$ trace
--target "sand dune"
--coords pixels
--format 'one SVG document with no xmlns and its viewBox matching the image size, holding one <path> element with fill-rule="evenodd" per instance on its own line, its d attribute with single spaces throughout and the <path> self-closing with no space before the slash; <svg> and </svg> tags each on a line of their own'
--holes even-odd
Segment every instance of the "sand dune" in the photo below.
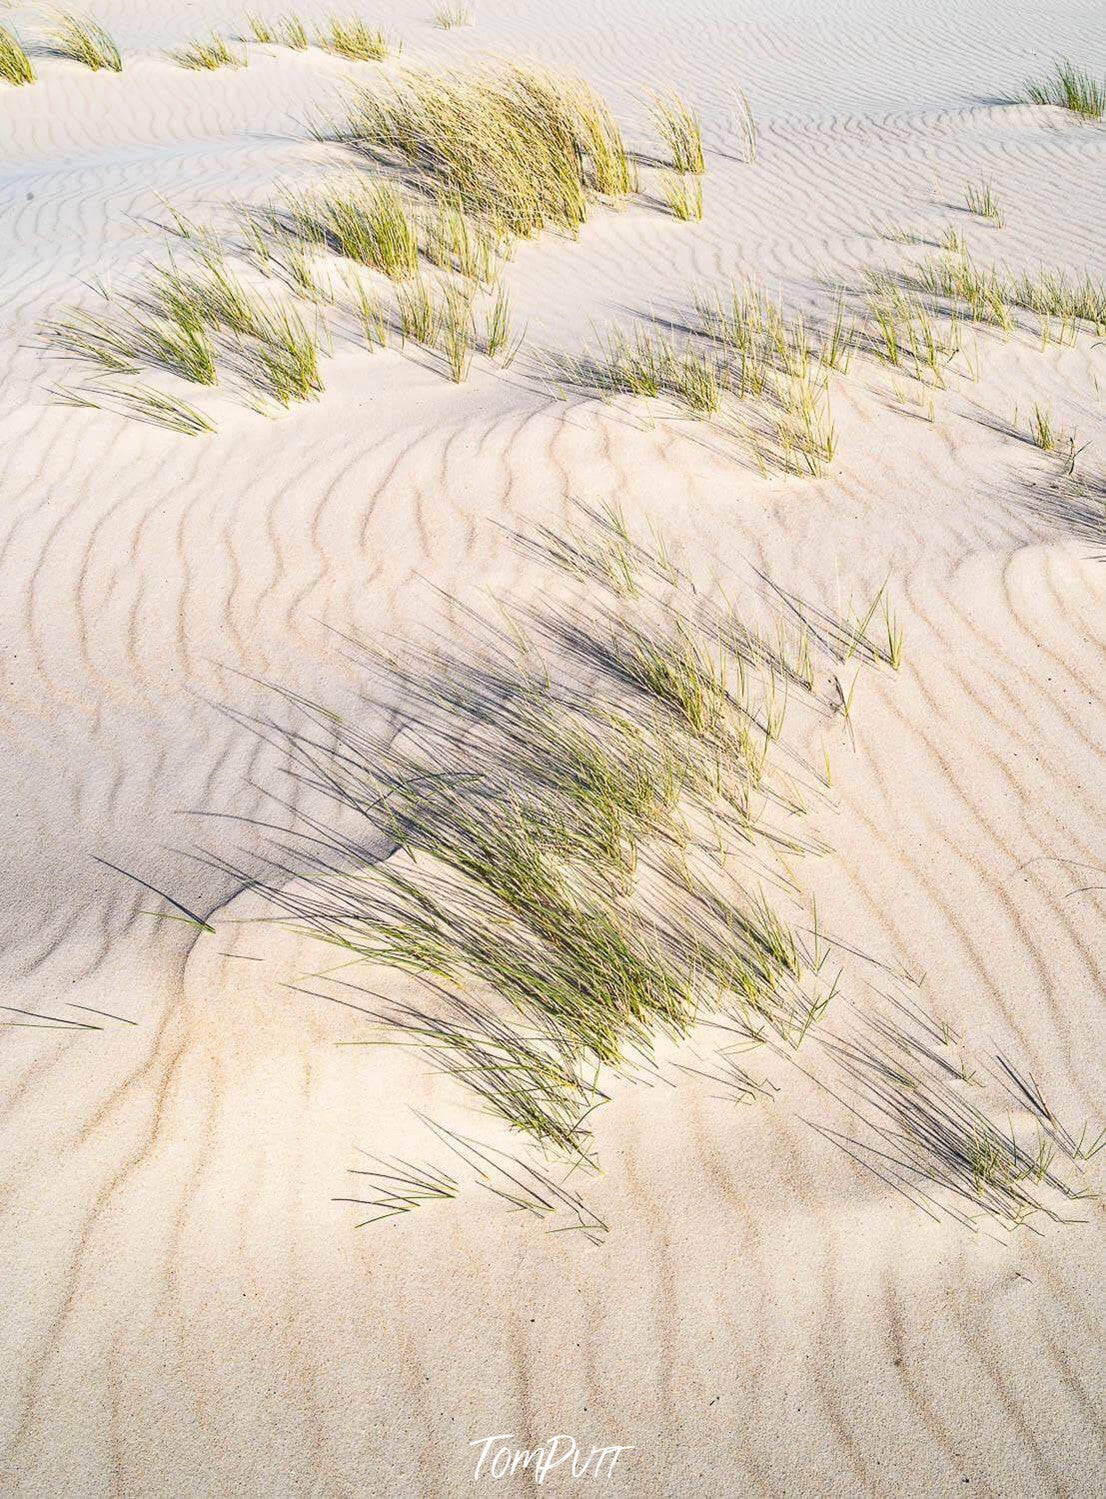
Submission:
<svg viewBox="0 0 1106 1499">
<path fill-rule="evenodd" d="M 549 359 L 579 352 L 608 322 L 685 319 L 694 287 L 752 275 L 817 321 L 839 285 L 859 295 L 864 267 L 907 264 L 913 249 L 879 235 L 892 220 L 933 244 L 951 224 L 982 262 L 1101 273 L 1106 127 L 1014 101 L 1026 79 L 1066 52 L 1106 69 L 1106 30 L 1095 5 L 931 6 L 517 5 L 478 0 L 474 27 L 441 32 L 412 0 L 371 16 L 405 45 L 383 71 L 505 54 L 580 72 L 610 101 L 634 150 L 655 155 L 647 93 L 670 83 L 701 109 L 708 165 L 703 222 L 681 225 L 661 208 L 655 168 L 626 207 L 597 206 L 577 239 L 548 234 L 521 245 L 504 273 L 525 347 L 508 370 L 480 361 L 459 387 L 411 345 L 367 354 L 338 315 L 321 398 L 268 420 L 223 388 L 206 400 L 219 430 L 197 440 L 52 398 L 78 371 L 43 345 L 41 321 L 167 258 L 166 205 L 202 223 L 351 163 L 305 128 L 372 66 L 251 45 L 249 67 L 201 75 L 174 66 L 162 49 L 242 20 L 224 8 L 106 4 L 96 10 L 127 55 L 118 77 L 37 56 L 38 84 L 0 90 L 0 546 L 5 677 L 0 831 L 8 854 L 3 944 L 8 1033 L 0 1082 L 4 1296 L 0 1472 L 11 1495 L 448 1495 L 472 1485 L 477 1439 L 503 1432 L 530 1448 L 559 1432 L 627 1450 L 607 1486 L 630 1495 L 1093 1494 L 1104 1461 L 1100 1202 L 1074 1203 L 1075 1223 L 1010 1229 L 925 1211 L 833 1141 L 861 1139 L 832 1050 L 882 1004 L 916 1002 L 951 1024 L 1006 1120 L 1034 1123 L 1003 1085 L 1000 1055 L 1034 1080 L 1068 1129 L 1103 1127 L 1105 588 L 1103 348 L 1087 329 L 1068 344 L 973 327 L 948 388 L 929 390 L 866 359 L 831 384 L 839 454 L 821 479 L 760 473 L 746 444 L 666 409 L 554 390 Z M 518 538 L 572 526 L 580 504 L 620 506 L 635 537 L 659 528 L 706 600 L 765 598 L 760 576 L 827 612 L 862 606 L 885 582 L 905 637 L 902 669 L 860 669 L 852 715 L 809 716 L 795 749 L 834 767 L 810 823 L 833 852 L 801 864 L 801 889 L 848 948 L 842 1002 L 796 1058 L 750 1062 L 777 1090 L 742 1107 L 710 1078 L 718 1045 L 698 1032 L 649 1085 L 614 1078 L 593 1126 L 602 1172 L 572 1185 L 609 1230 L 596 1244 L 517 1213 L 481 1187 L 361 1230 L 348 1174 L 363 1152 L 450 1161 L 416 1113 L 506 1150 L 516 1139 L 411 1051 L 335 1044 L 367 1037 L 362 1017 L 303 990 L 332 954 L 284 930 L 229 866 L 252 870 L 257 837 L 238 820 L 269 816 L 281 753 L 241 720 L 276 711 L 268 682 L 332 708 L 387 741 L 405 717 L 372 700 L 349 635 L 387 650 L 433 638 L 464 642 L 471 612 L 592 593 L 586 581 L 557 582 Z M 963 211 L 965 184 L 990 179 L 1005 228 Z M 96 858 L 137 875 L 215 928 L 205 934 Z M 744 160 L 736 98 L 746 90 L 760 129 L 757 161 Z M 1054 453 L 1025 440 L 1034 404 L 1066 435 Z M 376 968 L 357 980 L 401 1003 L 415 981 Z M 0 17 L 31 37 L 43 17 L 16 5 Z M 1101 1187 L 1101 1155 L 1078 1178 Z"/>
</svg>

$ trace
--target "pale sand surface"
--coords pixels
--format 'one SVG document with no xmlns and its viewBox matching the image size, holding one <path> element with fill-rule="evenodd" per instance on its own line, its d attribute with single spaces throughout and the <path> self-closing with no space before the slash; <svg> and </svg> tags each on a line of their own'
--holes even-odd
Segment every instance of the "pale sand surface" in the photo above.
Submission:
<svg viewBox="0 0 1106 1499">
<path fill-rule="evenodd" d="M 1106 465 L 1106 348 L 1085 335 L 1064 348 L 979 332 L 979 375 L 936 393 L 932 423 L 871 372 L 834 383 L 841 455 L 823 480 L 766 477 L 705 426 L 553 395 L 528 355 L 581 347 L 592 323 L 679 311 L 692 284 L 754 273 L 796 306 L 826 307 L 825 285 L 904 254 L 870 227 L 892 218 L 934 238 L 952 222 L 984 261 L 1104 269 L 1106 130 L 1008 100 L 1056 54 L 1106 70 L 1106 24 L 1099 4 L 866 3 L 478 3 L 475 27 L 441 33 L 411 0 L 373 11 L 419 64 L 501 53 L 579 70 L 607 96 L 635 145 L 648 147 L 647 90 L 671 82 L 703 110 L 708 160 L 705 221 L 683 226 L 645 202 L 595 212 L 576 242 L 548 236 L 522 247 L 505 275 L 529 351 L 506 373 L 481 366 L 458 388 L 422 359 L 337 346 L 322 399 L 271 422 L 220 396 L 217 435 L 197 440 L 50 402 L 47 386 L 70 373 L 36 346 L 36 325 L 98 276 L 121 281 L 164 254 L 160 198 L 199 220 L 317 173 L 336 150 L 308 139 L 302 121 L 358 69 L 321 53 L 255 52 L 245 71 L 194 75 L 159 50 L 241 17 L 209 0 L 174 7 L 106 0 L 96 10 L 129 55 L 119 78 L 45 58 L 35 89 L 0 89 L 0 469 L 5 1003 L 58 1014 L 86 1005 L 138 1021 L 92 1033 L 5 1029 L 0 1087 L 0 1490 L 11 1495 L 455 1495 L 472 1487 L 473 1439 L 495 1432 L 633 1445 L 606 1487 L 629 1495 L 1086 1494 L 1101 1492 L 1106 1451 L 1102 1205 L 1078 1203 L 1082 1224 L 1019 1231 L 930 1220 L 810 1127 L 843 1127 L 821 1090 L 795 1069 L 775 1072 L 779 1093 L 742 1109 L 693 1076 L 656 1088 L 616 1082 L 593 1124 L 604 1173 L 579 1187 L 611 1232 L 596 1246 L 514 1215 L 480 1190 L 359 1231 L 342 1195 L 358 1150 L 433 1156 L 411 1107 L 492 1141 L 496 1126 L 409 1053 L 335 1045 L 358 1035 L 356 1017 L 287 987 L 321 960 L 255 917 L 258 898 L 187 854 L 196 844 L 233 861 L 242 830 L 189 811 L 261 812 L 266 752 L 212 703 L 262 712 L 259 676 L 348 710 L 359 680 L 327 626 L 381 641 L 460 629 L 463 606 L 541 597 L 549 576 L 512 535 L 566 524 L 573 500 L 622 506 L 635 533 L 657 524 L 706 590 L 740 594 L 756 568 L 825 608 L 871 596 L 886 578 L 906 635 L 903 669 L 862 674 L 851 734 L 832 727 L 833 798 L 813 819 L 833 852 L 801 869 L 827 926 L 859 950 L 921 978 L 922 1002 L 954 1023 L 979 1061 L 1014 1056 L 1065 1120 L 1102 1126 L 1106 880 L 1055 859 L 1104 866 L 1106 582 L 1104 507 L 1059 504 L 1056 459 L 999 429 L 1037 401 L 1084 444 L 1091 477 Z M 137 872 L 216 924 L 216 938 L 141 915 L 159 902 L 91 861 L 92 853 Z M 989 177 L 1003 205 L 1005 229 L 959 212 L 965 183 Z M 756 164 L 739 159 L 734 89 L 747 90 L 761 130 Z M 891 978 L 860 962 L 849 976 L 855 1002 Z M 0 15 L 32 32 L 37 13 L 18 5 Z"/>
</svg>

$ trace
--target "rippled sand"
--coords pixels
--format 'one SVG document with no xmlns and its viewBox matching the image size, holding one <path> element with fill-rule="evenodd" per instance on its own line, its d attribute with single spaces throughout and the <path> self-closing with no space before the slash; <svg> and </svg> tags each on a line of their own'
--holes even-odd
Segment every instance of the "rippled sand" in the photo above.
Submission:
<svg viewBox="0 0 1106 1499">
<path fill-rule="evenodd" d="M 4 1003 L 105 1028 L 10 1027 L 2 1044 L 0 1143 L 0 1487 L 10 1495 L 454 1495 L 471 1487 L 475 1440 L 494 1432 L 632 1445 L 607 1487 L 640 1495 L 1087 1495 L 1102 1489 L 1103 1207 L 1080 1202 L 1078 1226 L 973 1232 L 915 1209 L 810 1126 L 830 1119 L 817 1085 L 797 1072 L 772 1100 L 740 1109 L 703 1081 L 651 1088 L 620 1084 L 594 1124 L 604 1173 L 581 1190 L 612 1231 L 598 1246 L 543 1231 L 479 1192 L 356 1232 L 342 1195 L 357 1151 L 418 1152 L 411 1106 L 472 1129 L 464 1098 L 405 1053 L 354 1047 L 356 1019 L 290 989 L 319 959 L 268 925 L 240 882 L 188 856 L 197 845 L 233 863 L 241 827 L 194 811 L 262 815 L 267 749 L 214 705 L 261 711 L 263 677 L 347 711 L 358 703 L 359 680 L 333 629 L 388 644 L 430 627 L 449 633 L 488 598 L 538 598 L 545 576 L 512 535 L 566 524 L 574 501 L 620 505 L 635 527 L 660 526 L 706 590 L 741 587 L 756 569 L 828 609 L 888 586 L 905 631 L 903 669 L 861 677 L 853 721 L 834 741 L 834 805 L 818 817 L 833 854 L 802 871 L 829 929 L 911 976 L 981 1058 L 1014 1055 L 1064 1119 L 1104 1124 L 1106 511 L 1058 489 L 1059 461 L 1003 430 L 1037 401 L 1087 445 L 1080 471 L 1104 473 L 1106 349 L 1087 335 L 1065 347 L 979 332 L 978 372 L 915 407 L 874 376 L 834 383 L 841 457 L 818 482 L 768 476 L 706 427 L 551 393 L 536 355 L 581 347 L 592 324 L 678 309 L 693 283 L 752 273 L 801 308 L 897 253 L 871 226 L 892 219 L 936 237 L 953 222 L 983 261 L 1101 269 L 1106 226 L 1106 129 L 1007 101 L 1056 54 L 1106 70 L 1106 30 L 1099 5 L 823 3 L 478 3 L 475 27 L 441 33 L 414 2 L 367 13 L 404 40 L 403 61 L 440 63 L 491 51 L 581 70 L 646 147 L 648 91 L 672 83 L 702 109 L 709 165 L 704 222 L 680 225 L 646 201 L 596 212 L 575 242 L 549 236 L 521 247 L 506 275 L 528 353 L 457 388 L 419 358 L 337 345 L 322 399 L 271 422 L 220 397 L 218 434 L 199 441 L 50 401 L 68 371 L 41 348 L 36 327 L 97 276 L 120 282 L 164 253 L 162 199 L 196 219 L 315 175 L 335 150 L 308 138 L 303 121 L 361 69 L 323 54 L 252 49 L 249 68 L 202 76 L 172 66 L 160 49 L 241 18 L 225 10 L 104 1 L 97 10 L 129 58 L 118 78 L 44 58 L 35 88 L 0 90 L 0 605 L 4 646 Z M 90 857 L 134 871 L 213 923 L 217 937 L 142 914 L 164 906 Z M 965 182 L 990 178 L 1007 217 L 1002 230 L 960 212 Z M 757 163 L 741 160 L 734 89 L 747 90 L 761 129 Z M 0 17 L 32 32 L 34 13 L 16 5 Z"/>
</svg>

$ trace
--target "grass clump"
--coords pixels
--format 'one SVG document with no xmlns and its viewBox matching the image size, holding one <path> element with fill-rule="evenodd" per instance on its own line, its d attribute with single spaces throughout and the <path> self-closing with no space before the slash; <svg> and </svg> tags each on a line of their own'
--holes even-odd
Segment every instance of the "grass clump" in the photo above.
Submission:
<svg viewBox="0 0 1106 1499">
<path fill-rule="evenodd" d="M 516 356 L 521 345 L 522 334 L 516 339 L 512 339 L 512 324 L 508 292 L 501 287 L 497 292 L 485 320 L 483 344 L 485 354 L 490 358 L 500 360 L 504 368 L 509 367 Z"/>
<path fill-rule="evenodd" d="M 331 52 L 350 60 L 380 62 L 385 61 L 389 54 L 389 44 L 382 30 L 370 26 L 360 18 L 331 16 L 318 36 L 319 45 Z"/>
<path fill-rule="evenodd" d="M 191 43 L 169 54 L 180 66 L 197 71 L 213 71 L 223 67 L 241 67 L 246 65 L 247 58 L 232 51 L 225 38 L 214 31 L 208 39 Z"/>
<path fill-rule="evenodd" d="M 72 311 L 43 325 L 46 338 L 59 352 L 93 363 L 111 374 L 132 374 L 143 368 L 155 368 L 197 385 L 216 385 L 220 358 L 248 389 L 285 405 L 311 397 L 321 389 L 318 338 L 292 309 L 255 295 L 217 258 L 208 258 L 198 271 L 179 271 L 174 267 L 156 271 L 141 291 L 121 301 L 107 298 L 107 312 Z"/>
<path fill-rule="evenodd" d="M 702 144 L 701 123 L 697 114 L 674 93 L 654 98 L 653 116 L 661 139 L 671 155 L 673 168 L 677 173 L 699 175 L 705 173 L 705 161 Z"/>
<path fill-rule="evenodd" d="M 662 189 L 665 200 L 672 214 L 681 221 L 700 221 L 703 217 L 703 196 L 701 183 L 697 178 L 690 181 L 685 177 L 675 173 L 669 173 L 663 178 Z"/>
<path fill-rule="evenodd" d="M 446 30 L 471 26 L 473 22 L 473 11 L 469 5 L 461 3 L 446 3 L 438 6 L 434 12 L 434 25 L 439 29 Z"/>
<path fill-rule="evenodd" d="M 7 28 L 0 26 L 0 78 L 15 87 L 33 83 L 36 76 L 30 59 L 15 33 Z"/>
<path fill-rule="evenodd" d="M 397 292 L 397 306 L 401 339 L 410 340 L 426 347 L 432 347 L 436 341 L 438 326 L 438 309 L 424 281 L 420 276 Z"/>
<path fill-rule="evenodd" d="M 528 237 L 550 226 L 575 232 L 587 217 L 589 191 L 616 196 L 632 190 L 633 176 L 621 133 L 605 105 L 585 85 L 534 70 L 511 67 L 466 74 L 410 73 L 383 92 L 363 90 L 356 94 L 345 122 L 334 129 L 333 137 L 407 170 L 411 181 L 436 198 L 443 193 L 470 217 L 513 236 Z"/>
<path fill-rule="evenodd" d="M 398 190 L 390 183 L 376 183 L 366 188 L 358 184 L 344 188 L 338 185 L 287 201 L 286 220 L 292 231 L 301 241 L 330 249 L 344 257 L 382 272 L 396 281 L 414 274 L 418 264 L 418 239 Z"/>
<path fill-rule="evenodd" d="M 1005 221 L 994 194 L 990 183 L 985 182 L 978 185 L 968 184 L 966 190 L 966 206 L 969 212 L 992 221 L 999 227 L 1003 227 Z"/>
<path fill-rule="evenodd" d="M 462 286 L 451 284 L 445 290 L 440 318 L 442 349 L 446 359 L 451 379 L 457 384 L 466 379 L 470 368 L 475 338 L 475 326 L 473 317 L 471 292 Z"/>
<path fill-rule="evenodd" d="M 498 274 L 498 258 L 505 247 L 502 235 L 494 226 L 473 219 L 467 214 L 456 196 L 442 193 L 425 227 L 423 249 L 429 260 L 443 269 L 452 270 L 465 277 L 486 284 L 494 282 Z"/>
<path fill-rule="evenodd" d="M 212 385 L 217 383 L 215 352 L 209 331 L 193 306 L 166 303 L 147 311 L 143 307 L 109 303 L 109 311 L 101 313 L 72 308 L 44 325 L 44 333 L 51 344 L 62 353 L 95 364 L 108 372 L 134 374 L 142 366 L 157 368 L 195 384 Z"/>
<path fill-rule="evenodd" d="M 1030 437 L 1035 446 L 1046 452 L 1054 451 L 1057 446 L 1057 436 L 1053 428 L 1051 416 L 1048 408 L 1035 403 L 1030 422 Z"/>
<path fill-rule="evenodd" d="M 596 356 L 585 351 L 581 359 L 570 366 L 569 372 L 575 382 L 600 391 L 648 398 L 673 397 L 692 414 L 702 416 L 711 415 L 719 409 L 721 386 L 717 364 L 691 340 L 678 341 L 672 336 L 656 329 L 639 326 L 631 337 L 617 327 L 603 336 Z"/>
<path fill-rule="evenodd" d="M 1025 90 L 1028 101 L 1035 104 L 1061 107 L 1086 119 L 1099 120 L 1106 114 L 1106 80 L 1096 78 L 1087 70 L 1078 68 L 1068 61 L 1058 61 L 1054 65 L 1052 74 L 1043 80 L 1030 82 Z"/>
<path fill-rule="evenodd" d="M 83 64 L 92 70 L 122 71 L 122 58 L 117 45 L 104 27 L 90 19 L 69 14 L 59 15 L 57 26 L 50 38 L 53 47 L 60 55 Z"/>
</svg>

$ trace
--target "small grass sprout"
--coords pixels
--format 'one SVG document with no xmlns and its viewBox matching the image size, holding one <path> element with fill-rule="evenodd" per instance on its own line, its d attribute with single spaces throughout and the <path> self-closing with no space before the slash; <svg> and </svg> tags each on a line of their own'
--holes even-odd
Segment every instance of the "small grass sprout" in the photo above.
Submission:
<svg viewBox="0 0 1106 1499">
<path fill-rule="evenodd" d="M 1043 407 L 1035 403 L 1030 421 L 1030 437 L 1035 446 L 1046 452 L 1053 452 L 1057 446 L 1057 436 L 1053 428 L 1050 412 L 1047 407 Z"/>
<path fill-rule="evenodd" d="M 697 113 L 674 93 L 654 97 L 652 108 L 653 118 L 662 141 L 671 155 L 673 168 L 677 173 L 699 175 L 705 173 L 705 161 L 702 144 L 701 122 Z"/>
<path fill-rule="evenodd" d="M 14 32 L 6 27 L 0 26 L 0 79 L 14 86 L 20 86 L 33 83 L 36 76 L 30 58 Z"/>
</svg>

